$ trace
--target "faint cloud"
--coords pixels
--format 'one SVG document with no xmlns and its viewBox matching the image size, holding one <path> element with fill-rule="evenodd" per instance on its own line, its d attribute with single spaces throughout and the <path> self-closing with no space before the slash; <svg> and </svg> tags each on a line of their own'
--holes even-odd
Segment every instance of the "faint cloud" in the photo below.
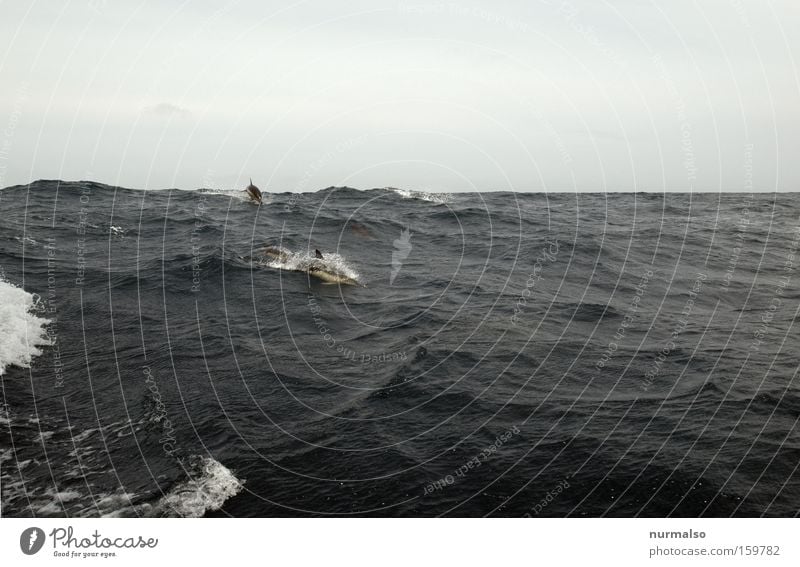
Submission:
<svg viewBox="0 0 800 567">
<path fill-rule="evenodd" d="M 169 103 L 164 102 L 151 106 L 145 107 L 144 111 L 148 114 L 164 117 L 183 117 L 191 115 L 191 113 L 188 109 Z"/>
</svg>

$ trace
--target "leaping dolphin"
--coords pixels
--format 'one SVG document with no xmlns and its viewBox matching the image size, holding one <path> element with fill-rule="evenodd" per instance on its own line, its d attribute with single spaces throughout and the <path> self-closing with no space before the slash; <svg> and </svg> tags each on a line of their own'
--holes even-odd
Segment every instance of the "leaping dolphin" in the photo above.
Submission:
<svg viewBox="0 0 800 567">
<path fill-rule="evenodd" d="M 259 205 L 262 204 L 262 194 L 259 188 L 255 186 L 252 182 L 252 178 L 250 178 L 250 183 L 246 189 L 246 193 L 247 192 L 251 200 L 258 203 Z"/>
<path fill-rule="evenodd" d="M 332 270 L 317 260 L 324 260 L 323 254 L 317 249 L 315 249 L 315 258 L 307 267 L 285 268 L 294 271 L 302 272 L 321 280 L 326 283 L 359 286 L 363 285 L 353 278 Z M 263 254 L 269 258 L 275 260 L 285 263 L 290 259 L 290 254 L 280 248 L 273 246 L 267 246 L 263 248 Z"/>
</svg>

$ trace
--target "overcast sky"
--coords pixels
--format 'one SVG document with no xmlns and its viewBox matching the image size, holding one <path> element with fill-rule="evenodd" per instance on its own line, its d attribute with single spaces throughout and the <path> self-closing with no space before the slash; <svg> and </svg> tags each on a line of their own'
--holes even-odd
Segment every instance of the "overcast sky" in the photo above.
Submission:
<svg viewBox="0 0 800 567">
<path fill-rule="evenodd" d="M 800 190 L 800 3 L 796 0 L 648 0 L 390 1 L 146 1 L 85 0 L 81 1 L 1 2 L 0 32 L 0 187 L 42 178 L 88 179 L 135 188 L 244 187 L 249 177 L 267 191 L 313 191 L 333 184 L 365 188 L 389 186 L 433 191 L 544 190 L 638 190 L 759 191 Z"/>
</svg>

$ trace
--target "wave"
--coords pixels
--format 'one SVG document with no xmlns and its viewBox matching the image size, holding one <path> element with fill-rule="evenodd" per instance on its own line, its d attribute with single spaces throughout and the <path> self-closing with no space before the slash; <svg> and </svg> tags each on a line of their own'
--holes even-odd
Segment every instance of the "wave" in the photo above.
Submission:
<svg viewBox="0 0 800 567">
<path fill-rule="evenodd" d="M 60 516 L 64 514 L 63 506 L 76 502 L 92 502 L 89 506 L 73 511 L 71 515 L 78 517 L 201 517 L 207 512 L 219 510 L 228 499 L 241 491 L 243 484 L 229 469 L 211 457 L 194 456 L 188 460 L 193 463 L 189 468 L 187 479 L 176 484 L 153 503 L 141 501 L 143 496 L 122 491 L 111 493 L 94 493 L 87 497 L 74 489 L 57 491 L 52 488 L 47 489 L 36 506 L 36 516 Z"/>
<path fill-rule="evenodd" d="M 126 439 L 137 439 L 137 445 L 147 439 L 147 428 L 153 425 L 152 411 L 137 421 L 125 420 L 79 430 L 63 419 L 42 413 L 16 415 L 3 403 L 0 407 L 0 424 L 9 437 L 0 439 L 0 483 L 3 487 L 0 509 L 17 509 L 38 517 L 200 517 L 207 512 L 219 510 L 228 499 L 241 491 L 244 483 L 232 471 L 210 456 L 193 455 L 173 463 L 163 472 L 174 479 L 166 485 L 149 487 L 132 479 L 122 488 L 119 480 L 105 455 L 107 444 Z M 153 476 L 156 465 L 153 461 L 147 473 Z M 50 479 L 50 482 L 32 482 L 32 479 Z M 47 445 L 47 457 L 39 449 Z M 120 488 L 110 490 L 115 485 Z"/>
<path fill-rule="evenodd" d="M 421 200 L 438 204 L 447 204 L 454 201 L 454 195 L 451 193 L 439 193 L 391 188 L 394 193 L 405 199 L 412 199 Z"/>
<path fill-rule="evenodd" d="M 741 217 L 743 198 L 735 195 L 720 209 L 717 197 L 484 193 L 446 195 L 389 188 L 272 193 L 272 205 L 260 208 L 244 201 L 245 191 L 134 190 L 91 184 L 44 182 L 3 193 L 0 201 L 2 265 L 12 285 L 0 285 L 1 348 L 19 347 L 21 354 L 1 358 L 9 375 L 27 379 L 5 379 L 0 411 L 0 504 L 6 516 L 88 517 L 245 516 L 355 513 L 383 509 L 387 515 L 459 513 L 478 516 L 493 514 L 492 498 L 468 498 L 485 488 L 483 467 L 453 488 L 413 500 L 438 471 L 452 472 L 494 440 L 475 429 L 482 423 L 525 423 L 530 429 L 491 458 L 520 464 L 493 486 L 497 494 L 511 494 L 544 469 L 543 483 L 554 482 L 585 463 L 571 502 L 550 503 L 553 515 L 606 511 L 610 489 L 589 490 L 625 456 L 627 433 L 645 430 L 618 479 L 621 487 L 657 454 L 663 462 L 694 447 L 714 458 L 720 475 L 751 461 L 775 462 L 753 486 L 752 502 L 771 502 L 769 514 L 795 514 L 797 507 L 788 489 L 777 500 L 775 486 L 792 486 L 798 448 L 789 435 L 800 412 L 800 399 L 792 385 L 792 323 L 800 292 L 786 287 L 759 351 L 751 348 L 763 314 L 775 296 L 774 273 L 789 254 L 800 200 L 796 195 L 753 197 L 745 237 L 730 230 Z M 646 380 L 684 309 L 698 269 L 708 274 L 684 331 L 659 366 L 651 387 Z M 560 242 L 555 260 L 542 269 L 524 315 L 512 326 L 509 319 L 547 239 Z M 322 286 L 309 272 L 317 268 L 358 278 L 370 287 L 352 291 Z M 743 465 L 732 482 L 743 495 L 754 478 Z M 346 486 L 324 481 L 324 477 L 375 479 Z M 44 321 L 50 336 L 65 346 L 44 347 Z M 85 260 L 85 279 L 75 282 L 76 263 Z M 654 272 L 644 287 L 639 280 L 648 266 Z M 262 246 L 281 243 L 287 249 L 267 252 Z M 643 291 L 635 312 L 630 310 L 638 289 Z M 719 231 L 708 231 L 719 210 Z M 672 509 L 649 505 L 643 513 Z M 730 287 L 722 278 L 735 267 Z M 714 504 L 708 515 L 728 512 Z M 261 456 L 274 453 L 276 468 Z M 776 210 L 775 198 L 792 205 Z M 624 510 L 637 509 L 627 495 Z M 739 512 L 764 511 L 749 504 Z"/>
<path fill-rule="evenodd" d="M 225 197 L 247 203 L 251 202 L 252 200 L 246 191 L 242 189 L 205 188 L 201 188 L 194 190 L 186 190 L 189 191 L 196 192 L 201 194 Z M 274 195 L 264 191 L 262 193 L 262 206 L 271 204 L 274 199 Z"/>
<path fill-rule="evenodd" d="M 120 498 L 110 498 L 108 503 L 115 507 L 106 513 L 99 509 L 103 517 L 143 516 L 148 517 L 188 517 L 195 518 L 202 517 L 206 512 L 219 510 L 227 500 L 241 491 L 244 484 L 229 469 L 211 457 L 194 456 L 189 459 L 191 463 L 188 474 L 189 478 L 176 484 L 161 498 L 155 504 L 143 503 L 128 507 L 124 506 L 118 507 L 113 505 L 132 500 L 130 495 L 118 495 Z"/>
<path fill-rule="evenodd" d="M 199 460 L 198 470 L 199 474 L 195 477 L 178 484 L 157 503 L 156 510 L 161 514 L 176 515 L 182 517 L 202 517 L 206 512 L 219 510 L 227 499 L 241 492 L 243 484 L 230 470 L 214 459 L 209 457 L 204 457 Z"/>
<path fill-rule="evenodd" d="M 40 347 L 52 345 L 47 335 L 46 326 L 50 320 L 37 316 L 44 313 L 44 304 L 39 295 L 29 293 L 0 277 L 0 376 L 5 374 L 6 368 L 12 365 L 25 368 L 29 368 L 33 358 L 42 354 Z"/>
</svg>

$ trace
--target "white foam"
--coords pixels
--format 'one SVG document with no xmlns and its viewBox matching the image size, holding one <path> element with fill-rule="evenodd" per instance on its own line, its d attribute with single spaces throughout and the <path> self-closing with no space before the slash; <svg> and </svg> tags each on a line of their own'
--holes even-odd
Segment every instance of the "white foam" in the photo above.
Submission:
<svg viewBox="0 0 800 567">
<path fill-rule="evenodd" d="M 66 513 L 70 514 L 69 510 L 65 510 L 65 505 L 80 499 L 82 494 L 74 490 L 69 490 L 57 491 L 51 487 L 46 490 L 32 499 L 32 493 L 28 494 L 28 500 L 32 506 L 36 506 L 37 515 L 42 516 L 51 516 L 62 515 Z"/>
<path fill-rule="evenodd" d="M 416 199 L 439 204 L 446 204 L 451 202 L 454 200 L 454 196 L 449 193 L 437 193 L 421 191 L 415 191 L 393 188 L 392 189 L 395 193 L 405 199 Z"/>
<path fill-rule="evenodd" d="M 245 202 L 249 202 L 252 200 L 246 190 L 238 189 L 226 189 L 204 188 L 196 190 L 199 192 L 205 194 L 217 195 L 227 197 Z M 273 200 L 273 196 L 265 192 L 262 192 L 262 205 L 270 204 Z"/>
<path fill-rule="evenodd" d="M 53 436 L 55 432 L 53 431 L 42 431 L 34 440 L 34 442 L 41 443 L 43 443 L 49 440 Z"/>
<path fill-rule="evenodd" d="M 173 486 L 166 494 L 154 503 L 148 502 L 132 505 L 131 502 L 138 498 L 136 494 L 121 492 L 101 495 L 95 494 L 92 505 L 82 510 L 78 515 L 83 516 L 124 517 L 175 517 L 201 517 L 208 511 L 219 510 L 226 500 L 241 491 L 243 484 L 231 471 L 211 457 L 191 457 L 196 460 L 190 471 L 190 478 Z"/>
<path fill-rule="evenodd" d="M 38 507 L 36 511 L 38 516 L 55 516 L 63 514 L 63 510 L 58 501 L 52 501 Z"/>
<path fill-rule="evenodd" d="M 80 498 L 81 494 L 74 490 L 69 490 L 57 491 L 51 487 L 44 491 L 46 495 L 51 497 L 55 499 L 60 502 L 68 502 L 76 500 Z"/>
<path fill-rule="evenodd" d="M 155 508 L 157 512 L 184 517 L 201 517 L 208 511 L 219 510 L 226 500 L 241 491 L 242 483 L 231 471 L 213 458 L 206 457 L 201 460 L 200 474 L 173 487 L 158 503 Z"/>
<path fill-rule="evenodd" d="M 166 493 L 150 490 L 146 493 L 136 493 L 119 490 L 110 493 L 90 480 L 108 473 L 105 459 L 96 460 L 93 456 L 98 450 L 89 446 L 83 447 L 76 443 L 98 433 L 107 436 L 112 431 L 132 428 L 129 420 L 122 420 L 99 428 L 87 429 L 71 438 L 52 442 L 63 443 L 73 449 L 68 458 L 47 464 L 48 469 L 60 479 L 58 487 L 48 486 L 42 487 L 28 481 L 27 485 L 20 479 L 27 477 L 28 469 L 44 465 L 32 458 L 20 459 L 11 448 L 0 448 L 0 483 L 3 487 L 0 508 L 28 509 L 39 516 L 111 517 L 161 517 L 168 516 L 201 517 L 207 512 L 217 510 L 230 498 L 242 490 L 243 484 L 230 470 L 211 457 L 192 456 L 185 460 L 188 478 L 174 484 Z M 21 423 L 4 406 L 0 406 L 0 414 L 12 428 Z M 36 418 L 21 421 L 22 427 L 29 428 L 26 422 Z M 50 438 L 47 430 L 41 437 Z"/>
<path fill-rule="evenodd" d="M 134 511 L 138 508 L 131 506 L 131 501 L 137 496 L 132 493 L 126 493 L 121 491 L 116 493 L 110 494 L 94 495 L 95 500 L 93 506 L 82 511 L 79 515 L 84 516 L 121 517 L 136 515 Z"/>
<path fill-rule="evenodd" d="M 75 444 L 81 443 L 89 437 L 100 430 L 97 429 L 89 428 L 72 437 L 72 442 Z"/>
<path fill-rule="evenodd" d="M 39 296 L 29 293 L 18 287 L 0 278 L 0 375 L 4 374 L 7 367 L 14 365 L 25 368 L 29 367 L 33 357 L 41 355 L 42 351 L 39 347 L 52 344 L 47 336 L 45 327 L 49 321 L 36 315 L 44 310 Z"/>
<path fill-rule="evenodd" d="M 275 268 L 293 271 L 308 271 L 309 268 L 314 267 L 322 269 L 329 272 L 348 277 L 359 282 L 359 274 L 347 261 L 344 257 L 336 253 L 324 252 L 324 258 L 320 259 L 309 253 L 291 252 L 284 249 L 280 250 L 285 253 L 285 259 L 273 258 L 266 259 L 262 263 L 270 267 Z"/>
<path fill-rule="evenodd" d="M 49 488 L 43 493 L 35 494 L 29 491 L 28 498 L 38 515 L 47 516 L 60 515 L 64 514 L 64 505 L 70 505 L 69 514 L 81 517 L 161 517 L 165 516 L 192 517 L 202 517 L 206 512 L 217 510 L 230 498 L 241 491 L 243 484 L 230 470 L 211 457 L 192 457 L 197 460 L 190 473 L 190 478 L 173 486 L 165 495 L 153 503 L 131 504 L 140 497 L 136 494 L 120 491 L 109 493 L 93 491 L 91 495 L 85 495 L 74 490 L 63 490 L 59 491 Z"/>
</svg>

